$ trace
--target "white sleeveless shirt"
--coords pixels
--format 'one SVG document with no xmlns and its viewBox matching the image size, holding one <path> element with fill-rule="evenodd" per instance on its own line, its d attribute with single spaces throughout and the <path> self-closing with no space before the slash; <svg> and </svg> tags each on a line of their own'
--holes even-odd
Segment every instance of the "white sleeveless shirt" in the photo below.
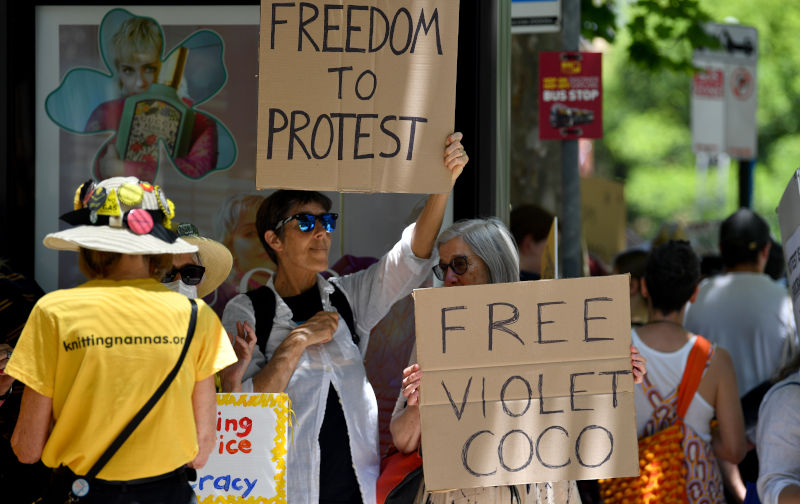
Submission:
<svg viewBox="0 0 800 504">
<path fill-rule="evenodd" d="M 671 394 L 678 386 L 682 378 L 689 354 L 696 340 L 695 334 L 681 348 L 673 352 L 663 352 L 655 350 L 646 345 L 639 337 L 636 331 L 632 327 L 631 331 L 633 344 L 647 360 L 647 378 L 661 396 L 665 397 Z M 711 442 L 710 423 L 715 414 L 715 409 L 698 393 L 696 392 L 684 418 L 684 423 L 690 426 L 704 442 Z M 643 437 L 644 429 L 654 410 L 641 385 L 636 385 L 634 389 L 637 427 L 637 437 Z"/>
</svg>

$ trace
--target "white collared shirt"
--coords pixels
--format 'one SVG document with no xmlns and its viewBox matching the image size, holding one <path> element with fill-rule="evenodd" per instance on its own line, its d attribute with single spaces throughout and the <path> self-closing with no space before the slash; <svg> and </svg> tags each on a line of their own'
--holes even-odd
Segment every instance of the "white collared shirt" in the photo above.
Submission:
<svg viewBox="0 0 800 504">
<path fill-rule="evenodd" d="M 334 386 L 342 403 L 350 441 L 352 459 L 364 503 L 374 503 L 376 499 L 376 483 L 379 471 L 378 409 L 375 394 L 367 379 L 363 360 L 369 341 L 370 330 L 384 317 L 393 304 L 408 294 L 428 277 L 434 260 L 417 258 L 411 250 L 410 243 L 413 224 L 404 230 L 401 240 L 376 263 L 364 270 L 332 280 L 342 290 L 350 304 L 360 342 L 356 347 L 346 323 L 341 317 L 331 342 L 308 347 L 302 355 L 285 391 L 289 395 L 296 418 L 292 444 L 287 455 L 288 503 L 318 503 L 319 496 L 320 449 L 318 441 L 330 385 Z M 278 346 L 297 325 L 292 320 L 292 312 L 276 292 L 275 315 L 265 357 L 258 346 L 254 349 L 252 359 L 244 376 L 243 387 L 244 392 L 253 392 L 252 377 L 263 368 Z M 248 322 L 255 328 L 254 308 L 248 296 L 240 293 L 225 306 L 222 322 L 228 333 L 236 334 L 236 321 Z M 317 281 L 324 311 L 336 311 L 328 299 L 334 287 L 319 275 Z M 275 292 L 272 277 L 266 285 Z"/>
</svg>

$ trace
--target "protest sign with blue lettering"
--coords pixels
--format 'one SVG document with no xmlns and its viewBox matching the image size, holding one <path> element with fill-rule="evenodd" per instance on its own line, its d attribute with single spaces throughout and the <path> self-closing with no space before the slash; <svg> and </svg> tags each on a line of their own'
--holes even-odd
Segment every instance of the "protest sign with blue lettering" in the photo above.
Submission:
<svg viewBox="0 0 800 504">
<path fill-rule="evenodd" d="M 286 502 L 286 469 L 287 435 L 289 424 L 290 398 L 285 394 L 217 394 L 216 440 L 207 464 L 198 472 L 197 480 L 191 484 L 196 494 L 199 504 L 242 502 L 256 502 L 279 503 Z"/>
</svg>

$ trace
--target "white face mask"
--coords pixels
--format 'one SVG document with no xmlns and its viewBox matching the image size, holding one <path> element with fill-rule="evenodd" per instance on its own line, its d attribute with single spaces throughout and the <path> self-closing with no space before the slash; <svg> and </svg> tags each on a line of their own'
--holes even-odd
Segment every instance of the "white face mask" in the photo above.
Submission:
<svg viewBox="0 0 800 504">
<path fill-rule="evenodd" d="M 179 293 L 184 295 L 189 298 L 193 299 L 198 297 L 197 288 L 196 286 L 187 285 L 180 280 L 175 280 L 171 282 L 162 282 L 163 285 L 172 290 Z"/>
</svg>

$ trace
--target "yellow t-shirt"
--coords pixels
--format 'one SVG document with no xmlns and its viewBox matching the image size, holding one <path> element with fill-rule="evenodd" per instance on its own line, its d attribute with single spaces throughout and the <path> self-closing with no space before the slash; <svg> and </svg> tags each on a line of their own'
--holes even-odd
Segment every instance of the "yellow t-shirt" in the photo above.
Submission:
<svg viewBox="0 0 800 504">
<path fill-rule="evenodd" d="M 178 360 L 188 328 L 191 307 L 187 298 L 168 289 L 150 278 L 124 281 L 92 280 L 76 288 L 55 291 L 41 298 L 32 311 L 5 371 L 41 394 L 52 398 L 55 423 L 42 453 L 43 464 L 52 467 L 66 465 L 77 474 L 85 474 L 158 387 Z M 106 480 L 128 480 L 149 477 L 169 472 L 192 460 L 198 449 L 191 395 L 195 384 L 237 360 L 230 342 L 216 314 L 202 301 L 198 300 L 198 315 L 195 333 L 180 371 L 163 396 L 97 476 Z"/>
</svg>

